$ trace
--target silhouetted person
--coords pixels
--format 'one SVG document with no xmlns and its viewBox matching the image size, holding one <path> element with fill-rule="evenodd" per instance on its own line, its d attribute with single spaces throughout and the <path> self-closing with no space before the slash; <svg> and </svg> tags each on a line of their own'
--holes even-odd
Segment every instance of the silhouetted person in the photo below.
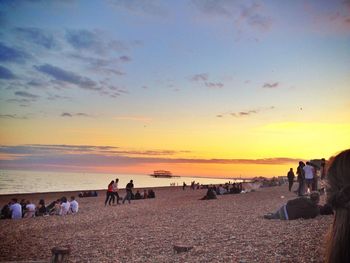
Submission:
<svg viewBox="0 0 350 263">
<path fill-rule="evenodd" d="M 287 175 L 289 184 L 289 191 L 291 191 L 294 181 L 295 176 L 293 171 L 293 167 L 292 169 L 291 167 Z"/>
<path fill-rule="evenodd" d="M 297 179 L 299 184 L 298 187 L 298 196 L 303 196 L 305 192 L 305 173 L 303 167 L 306 165 L 301 161 L 300 160 L 299 165 L 297 168 Z"/>
<path fill-rule="evenodd" d="M 124 204 L 127 199 L 130 205 L 130 201 L 132 197 L 132 189 L 134 188 L 133 181 L 134 180 L 130 180 L 130 181 L 126 186 L 126 194 L 124 198 L 122 203 Z"/>
</svg>

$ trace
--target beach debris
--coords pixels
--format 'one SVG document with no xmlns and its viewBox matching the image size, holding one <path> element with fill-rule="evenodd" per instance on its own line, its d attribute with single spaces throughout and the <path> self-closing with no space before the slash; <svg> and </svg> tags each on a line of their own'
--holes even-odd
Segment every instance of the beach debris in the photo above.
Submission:
<svg viewBox="0 0 350 263">
<path fill-rule="evenodd" d="M 54 263 L 61 263 L 68 262 L 68 257 L 70 253 L 70 248 L 64 247 L 55 247 L 51 249 L 52 254 L 51 261 L 49 262 Z"/>
<path fill-rule="evenodd" d="M 181 244 L 177 244 L 173 246 L 174 253 L 188 252 L 189 251 L 193 248 L 193 246 L 189 246 Z"/>
</svg>

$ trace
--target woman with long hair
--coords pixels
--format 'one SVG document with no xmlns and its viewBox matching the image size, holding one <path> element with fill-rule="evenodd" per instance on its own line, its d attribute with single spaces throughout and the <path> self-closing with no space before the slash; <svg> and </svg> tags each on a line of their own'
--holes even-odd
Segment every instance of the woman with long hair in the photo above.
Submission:
<svg viewBox="0 0 350 263">
<path fill-rule="evenodd" d="M 330 160 L 330 165 L 328 169 L 327 178 L 328 185 L 326 190 L 327 192 L 327 203 L 331 205 L 335 213 L 334 221 L 329 233 L 326 254 L 326 263 L 350 263 L 350 149 L 347 149 Z"/>
<path fill-rule="evenodd" d="M 114 182 L 113 180 L 109 183 L 108 188 L 106 194 L 105 206 L 107 205 L 107 201 L 110 206 L 111 204 L 112 200 L 114 204 L 115 200 L 114 192 L 113 188 Z"/>
</svg>

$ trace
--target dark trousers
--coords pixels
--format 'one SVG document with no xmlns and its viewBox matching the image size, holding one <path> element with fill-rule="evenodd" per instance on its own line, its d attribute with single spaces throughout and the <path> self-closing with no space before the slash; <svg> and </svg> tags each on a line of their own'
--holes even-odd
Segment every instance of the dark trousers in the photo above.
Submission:
<svg viewBox="0 0 350 263">
<path fill-rule="evenodd" d="M 117 204 L 119 204 L 120 197 L 119 196 L 118 192 L 114 192 L 114 196 L 115 195 L 117 200 Z M 114 199 L 113 202 L 114 204 Z"/>
<path fill-rule="evenodd" d="M 292 187 L 294 182 L 293 181 L 289 181 L 289 191 L 291 191 Z"/>
<path fill-rule="evenodd" d="M 105 206 L 107 203 L 107 201 L 110 206 L 111 204 L 112 200 L 114 204 L 115 200 L 115 197 L 113 192 L 111 192 L 107 191 L 106 195 Z"/>
</svg>

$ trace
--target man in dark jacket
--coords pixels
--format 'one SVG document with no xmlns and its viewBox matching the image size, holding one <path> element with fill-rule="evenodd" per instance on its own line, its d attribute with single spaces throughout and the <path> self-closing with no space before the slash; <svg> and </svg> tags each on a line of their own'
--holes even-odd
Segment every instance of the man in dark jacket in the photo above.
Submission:
<svg viewBox="0 0 350 263">
<path fill-rule="evenodd" d="M 264 218 L 269 219 L 294 220 L 293 219 L 303 218 L 306 219 L 313 218 L 320 214 L 320 209 L 318 205 L 320 197 L 318 192 L 313 192 L 310 194 L 310 198 L 306 197 L 301 197 L 288 201 L 286 205 L 284 205 L 278 210 L 274 213 L 270 213 L 264 216 Z"/>
</svg>

